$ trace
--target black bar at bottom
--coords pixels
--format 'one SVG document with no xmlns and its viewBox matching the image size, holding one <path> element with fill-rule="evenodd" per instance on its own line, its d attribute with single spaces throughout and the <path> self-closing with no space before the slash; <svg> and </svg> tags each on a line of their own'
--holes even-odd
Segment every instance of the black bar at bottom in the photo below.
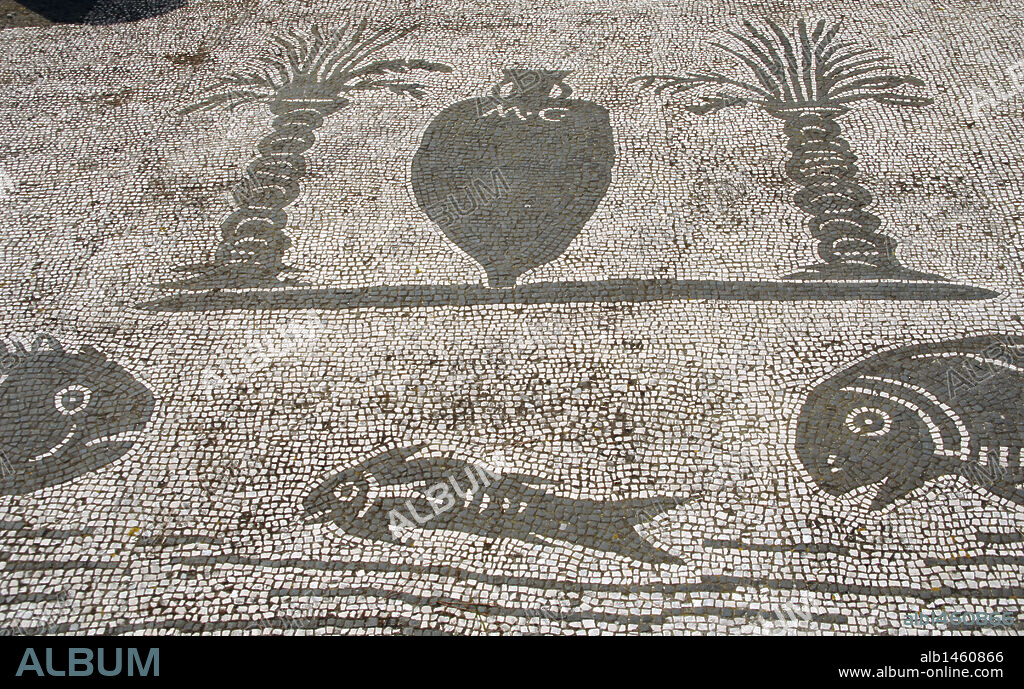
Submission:
<svg viewBox="0 0 1024 689">
<path fill-rule="evenodd" d="M 813 680 L 942 679 L 1021 680 L 1019 642 L 1015 637 L 937 637 L 683 637 L 598 641 L 630 645 L 602 655 L 579 653 L 583 648 L 542 648 L 533 644 L 568 643 L 564 640 L 390 641 L 382 638 L 317 636 L 297 637 L 146 637 L 11 637 L 0 640 L 0 679 L 16 683 L 32 677 L 75 676 L 255 681 L 264 686 L 277 679 L 294 681 L 309 676 L 330 677 L 332 682 L 347 683 L 346 672 L 355 672 L 353 679 L 362 683 L 375 674 L 392 686 L 404 676 L 414 678 L 442 671 L 444 663 L 452 663 L 451 677 L 460 676 L 473 683 L 498 674 L 508 681 L 519 675 L 548 682 L 569 672 L 577 688 L 591 672 L 642 673 L 657 666 L 683 674 L 691 681 L 702 675 L 733 684 L 747 680 L 762 682 L 771 675 L 784 682 L 787 675 L 800 678 L 801 685 Z M 362 651 L 372 643 L 377 647 L 364 655 Z M 547 660 L 534 666 L 528 659 Z M 614 658 L 616 667 L 606 667 Z"/>
</svg>

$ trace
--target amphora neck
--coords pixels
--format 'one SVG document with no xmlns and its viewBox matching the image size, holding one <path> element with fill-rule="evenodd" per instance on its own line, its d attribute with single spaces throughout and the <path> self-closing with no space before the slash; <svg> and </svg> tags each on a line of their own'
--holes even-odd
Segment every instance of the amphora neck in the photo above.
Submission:
<svg viewBox="0 0 1024 689">
<path fill-rule="evenodd" d="M 503 101 L 512 100 L 530 102 L 542 102 L 553 98 L 564 99 L 571 95 L 572 89 L 563 80 L 572 72 L 560 70 L 515 69 L 503 69 L 503 79 L 492 90 L 492 95 Z"/>
</svg>

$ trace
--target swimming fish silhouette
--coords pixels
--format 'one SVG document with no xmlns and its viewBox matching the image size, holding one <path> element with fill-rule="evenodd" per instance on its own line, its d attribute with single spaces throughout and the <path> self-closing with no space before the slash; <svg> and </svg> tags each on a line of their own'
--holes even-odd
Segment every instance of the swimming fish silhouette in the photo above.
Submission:
<svg viewBox="0 0 1024 689">
<path fill-rule="evenodd" d="M 1020 457 L 1024 442 L 1024 338 L 1012 336 L 983 336 L 900 348 L 875 355 L 828 378 L 811 391 L 797 420 L 796 454 L 815 482 L 832 495 L 841 495 L 867 485 L 877 486 L 869 509 L 882 509 L 933 479 L 949 475 L 960 476 L 993 494 L 1024 506 L 1024 476 Z"/>
<path fill-rule="evenodd" d="M 19 344 L 13 350 L 1 344 L 3 378 L 0 388 L 0 494 L 23 494 L 70 480 L 120 458 L 133 446 L 134 441 L 122 434 L 143 429 L 154 409 L 154 398 L 151 392 L 124 369 L 91 346 L 82 346 L 76 354 L 69 353 L 51 336 L 39 336 L 29 351 Z"/>
<path fill-rule="evenodd" d="M 588 500 L 557 497 L 546 490 L 549 480 L 520 474 L 499 474 L 450 456 L 414 457 L 427 447 L 421 445 L 382 452 L 361 463 L 327 477 L 305 497 L 303 507 L 311 522 L 334 522 L 348 534 L 372 540 L 401 543 L 395 532 L 416 528 L 458 531 L 495 539 L 511 538 L 550 546 L 545 540 L 557 540 L 595 550 L 615 553 L 648 563 L 679 562 L 678 558 L 649 544 L 633 527 L 682 503 L 675 499 Z"/>
</svg>

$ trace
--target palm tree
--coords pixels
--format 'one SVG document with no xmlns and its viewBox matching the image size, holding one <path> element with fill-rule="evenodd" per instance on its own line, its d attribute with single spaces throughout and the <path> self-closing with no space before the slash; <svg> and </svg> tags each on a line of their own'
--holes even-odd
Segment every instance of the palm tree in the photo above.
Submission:
<svg viewBox="0 0 1024 689">
<path fill-rule="evenodd" d="M 903 86 L 924 86 L 920 78 L 898 75 L 889 58 L 876 49 L 838 39 L 839 23 L 828 26 L 822 19 L 809 31 L 806 21 L 800 20 L 790 36 L 768 19 L 768 30 L 761 30 L 748 21 L 743 23 L 747 33 L 727 32 L 737 43 L 733 46 L 713 44 L 738 60 L 754 78 L 748 82 L 721 74 L 692 72 L 682 76 L 652 75 L 631 79 L 643 89 L 655 86 L 655 93 L 681 93 L 704 86 L 719 90 L 703 97 L 702 102 L 685 108 L 698 116 L 731 106 L 752 103 L 761 106 L 768 114 L 782 120 L 790 157 L 786 165 L 787 175 L 802 187 L 795 195 L 794 204 L 810 216 L 809 230 L 818 243 L 817 254 L 824 262 L 787 277 L 801 279 L 940 279 L 902 266 L 895 257 L 896 240 L 879 231 L 881 219 L 866 209 L 873 199 L 869 191 L 856 183 L 856 159 L 836 120 L 857 103 L 870 100 L 887 106 L 920 107 L 933 103 L 930 98 L 900 92 Z"/>
<path fill-rule="evenodd" d="M 288 220 L 285 210 L 299 195 L 299 182 L 307 173 L 306 151 L 315 143 L 315 132 L 323 123 L 325 118 L 346 107 L 355 92 L 385 90 L 394 94 L 422 99 L 425 85 L 393 76 L 415 71 L 451 73 L 450 66 L 418 59 L 378 59 L 384 49 L 409 35 L 416 27 L 368 30 L 366 20 L 328 32 L 314 25 L 307 35 L 291 29 L 276 39 L 276 54 L 259 57 L 257 66 L 220 77 L 201 101 L 185 109 L 182 114 L 219 107 L 231 110 L 246 104 L 265 104 L 274 116 L 272 131 L 258 143 L 259 156 L 248 167 L 242 180 L 233 187 L 234 210 L 221 225 L 221 239 L 213 262 L 176 268 L 197 273 L 192 278 L 163 285 L 176 288 L 239 287 L 285 284 L 291 281 L 279 278 L 281 272 L 291 270 L 282 260 L 291 242 L 284 230 Z"/>
</svg>

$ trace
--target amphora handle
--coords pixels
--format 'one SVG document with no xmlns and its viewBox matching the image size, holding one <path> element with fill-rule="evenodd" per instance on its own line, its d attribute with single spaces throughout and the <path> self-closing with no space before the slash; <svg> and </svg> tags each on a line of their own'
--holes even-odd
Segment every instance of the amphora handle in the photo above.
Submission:
<svg viewBox="0 0 1024 689">
<path fill-rule="evenodd" d="M 501 100 L 512 98 L 530 100 L 544 100 L 550 98 L 565 99 L 573 93 L 571 87 L 562 81 L 572 72 L 561 70 L 549 70 L 512 68 L 503 70 L 503 79 L 490 91 L 493 96 Z M 503 96 L 502 91 L 507 86 L 513 87 Z M 551 93 L 557 88 L 557 94 Z"/>
</svg>

